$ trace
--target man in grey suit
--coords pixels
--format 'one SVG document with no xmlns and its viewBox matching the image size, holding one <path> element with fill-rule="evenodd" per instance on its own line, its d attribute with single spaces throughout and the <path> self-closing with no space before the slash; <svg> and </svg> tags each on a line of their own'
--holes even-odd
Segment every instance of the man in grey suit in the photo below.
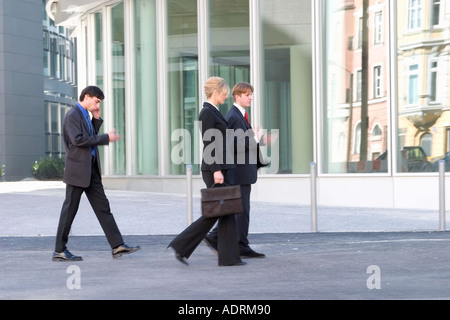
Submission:
<svg viewBox="0 0 450 320">
<path fill-rule="evenodd" d="M 81 92 L 79 102 L 69 110 L 64 119 L 63 132 L 66 154 L 64 176 L 63 180 L 66 184 L 66 197 L 62 207 L 56 238 L 55 250 L 52 257 L 52 261 L 81 261 L 82 257 L 73 255 L 66 247 L 71 226 L 76 215 L 82 194 L 85 193 L 94 211 L 112 249 L 113 258 L 117 258 L 124 254 L 132 253 L 140 249 L 139 246 L 132 247 L 125 244 L 110 209 L 109 202 L 105 194 L 101 178 L 101 169 L 98 149 L 98 145 L 106 145 L 117 140 L 121 137 L 113 130 L 106 134 L 98 134 L 103 121 L 100 117 L 100 103 L 104 99 L 104 95 L 100 88 L 93 86 L 88 86 Z M 92 113 L 92 121 L 88 113 Z"/>
</svg>

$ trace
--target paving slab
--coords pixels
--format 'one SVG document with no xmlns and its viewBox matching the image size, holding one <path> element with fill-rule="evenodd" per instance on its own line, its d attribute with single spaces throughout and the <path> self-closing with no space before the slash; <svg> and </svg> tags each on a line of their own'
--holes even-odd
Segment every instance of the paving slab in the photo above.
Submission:
<svg viewBox="0 0 450 320">
<path fill-rule="evenodd" d="M 245 266 L 221 267 L 217 266 L 217 257 L 202 243 L 189 259 L 189 266 L 185 266 L 176 260 L 171 249 L 165 249 L 173 237 L 169 235 L 149 236 L 126 236 L 125 240 L 131 244 L 139 244 L 142 248 L 139 252 L 112 260 L 111 252 L 103 236 L 75 236 L 70 239 L 70 250 L 84 259 L 80 262 L 52 262 L 51 257 L 54 237 L 1 237 L 0 242 L 5 259 L 0 260 L 1 279 L 0 299 L 18 299 L 125 300 L 341 300 L 430 299 L 449 299 L 450 259 L 450 234 L 446 232 L 384 232 L 380 233 L 294 233 L 250 235 L 255 250 L 266 253 L 265 259 L 248 259 Z"/>
<path fill-rule="evenodd" d="M 87 200 L 83 197 L 71 233 L 68 246 L 72 253 L 83 256 L 84 261 L 73 263 L 55 262 L 51 261 L 60 209 L 64 198 L 64 183 L 26 181 L 14 183 L 0 182 L 0 243 L 3 257 L 0 261 L 0 300 L 144 300 L 172 302 L 169 306 L 174 314 L 190 303 L 219 303 L 219 310 L 228 302 L 260 302 L 266 304 L 304 300 L 446 300 L 450 298 L 450 232 L 439 230 L 439 213 L 432 210 L 411 210 L 368 208 L 318 207 L 318 232 L 311 232 L 311 212 L 309 207 L 282 203 L 252 202 L 250 241 L 254 250 L 267 254 L 265 259 L 247 259 L 247 265 L 238 267 L 217 267 L 217 257 L 202 243 L 189 260 L 189 266 L 181 265 L 167 246 L 173 238 L 187 226 L 186 196 L 179 195 L 113 190 L 106 190 L 114 215 L 127 243 L 140 245 L 143 249 L 133 254 L 113 260 L 104 235 Z M 198 197 L 194 201 L 194 219 L 199 216 L 199 201 Z"/>
</svg>

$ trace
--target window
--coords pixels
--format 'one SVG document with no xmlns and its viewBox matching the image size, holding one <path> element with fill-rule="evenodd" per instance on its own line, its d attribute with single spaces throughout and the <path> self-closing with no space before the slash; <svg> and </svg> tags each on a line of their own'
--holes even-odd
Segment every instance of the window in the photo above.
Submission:
<svg viewBox="0 0 450 320">
<path fill-rule="evenodd" d="M 112 127 L 121 135 L 121 139 L 117 141 L 109 146 L 112 152 L 113 159 L 109 163 L 112 168 L 112 173 L 118 175 L 124 175 L 126 172 L 126 133 L 125 129 L 126 119 L 129 115 L 125 111 L 125 72 L 124 63 L 125 59 L 124 18 L 124 3 L 119 3 L 109 8 L 110 16 L 111 14 L 110 25 L 111 34 L 109 40 L 109 58 L 111 62 L 111 68 L 109 76 L 112 96 L 108 98 L 112 106 Z"/>
<path fill-rule="evenodd" d="M 192 171 L 196 174 L 200 172 L 199 159 L 200 143 L 198 143 L 199 129 L 195 124 L 198 119 L 199 110 L 201 104 L 199 96 L 198 43 L 198 17 L 197 0 L 168 0 L 168 7 L 168 73 L 169 85 L 168 89 L 169 109 L 169 129 L 170 135 L 168 136 L 171 153 L 169 167 L 169 173 L 173 175 L 185 174 L 186 164 L 192 164 Z M 182 144 L 183 150 L 173 154 L 175 147 Z"/>
<path fill-rule="evenodd" d="M 421 145 L 426 155 L 430 155 L 432 152 L 432 134 L 430 133 L 426 133 L 422 136 L 421 141 Z"/>
<path fill-rule="evenodd" d="M 354 37 L 353 36 L 349 36 L 351 37 L 348 37 L 348 50 L 351 51 L 353 50 Z"/>
<path fill-rule="evenodd" d="M 361 101 L 362 97 L 362 72 L 363 71 L 359 70 L 357 72 L 356 90 L 356 101 Z"/>
<path fill-rule="evenodd" d="M 262 45 L 260 55 L 265 58 L 261 65 L 262 82 L 259 91 L 261 99 L 261 119 L 262 127 L 272 133 L 278 129 L 278 140 L 271 150 L 263 149 L 271 158 L 271 167 L 259 169 L 264 173 L 295 174 L 305 174 L 310 172 L 310 163 L 313 159 L 313 101 L 312 42 L 311 34 L 308 30 L 312 27 L 311 16 L 312 9 L 311 5 L 312 1 L 284 0 L 278 6 L 278 1 L 268 0 L 260 0 Z M 342 34 L 338 45 L 342 52 L 347 52 L 347 43 L 348 35 Z M 346 88 L 337 88 L 344 101 L 346 97 Z M 279 154 L 279 162 L 275 158 L 275 153 Z M 340 141 L 338 132 L 334 138 Z M 339 151 L 338 143 L 336 140 L 336 147 Z"/>
<path fill-rule="evenodd" d="M 210 72 L 209 76 L 215 75 L 224 78 L 230 86 L 232 88 L 237 82 L 242 81 L 250 82 L 250 49 L 249 2 L 245 1 L 235 0 L 224 6 L 224 2 L 220 0 L 209 0 L 210 4 L 210 23 L 209 28 L 211 45 L 210 56 Z M 230 94 L 228 99 L 224 104 L 219 106 L 221 112 L 225 115 L 234 102 Z M 251 109 L 249 115 L 251 118 Z"/>
<path fill-rule="evenodd" d="M 408 26 L 409 30 L 414 30 L 418 29 L 422 27 L 422 0 L 409 0 L 408 17 Z"/>
<path fill-rule="evenodd" d="M 426 155 L 421 157 L 425 160 L 441 157 L 448 151 L 448 146 L 446 132 L 449 121 L 449 113 L 444 104 L 444 95 L 450 86 L 448 77 L 443 75 L 448 71 L 448 49 L 437 44 L 444 43 L 450 39 L 445 29 L 432 29 L 439 24 L 443 25 L 443 1 L 436 1 L 410 0 L 408 1 L 397 1 L 397 40 L 397 82 L 393 87 L 398 91 L 397 112 L 397 138 L 392 140 L 397 142 L 395 148 L 400 151 L 397 155 L 397 166 L 394 170 L 398 172 L 427 172 L 429 166 L 422 163 L 414 168 L 409 158 L 406 164 L 402 151 L 411 150 L 425 151 Z M 423 29 L 420 34 L 416 33 L 419 28 Z M 403 16 L 408 11 L 408 20 Z M 428 16 L 426 25 L 423 18 Z"/>
<path fill-rule="evenodd" d="M 62 134 L 61 136 L 63 122 L 65 115 L 70 108 L 70 106 L 65 105 L 47 101 L 45 103 L 45 133 L 46 137 L 45 146 L 45 153 L 50 157 L 59 157 L 64 156 L 65 152 L 64 144 Z"/>
<path fill-rule="evenodd" d="M 418 94 L 419 86 L 419 66 L 416 64 L 409 66 L 409 76 L 408 81 L 409 85 L 408 96 L 408 104 L 411 105 L 415 105 L 418 103 L 419 93 Z"/>
<path fill-rule="evenodd" d="M 446 144 L 445 149 L 443 153 L 445 153 L 450 152 L 450 127 L 444 127 L 445 132 Z"/>
<path fill-rule="evenodd" d="M 355 139 L 354 138 L 353 154 L 357 155 L 360 154 L 361 136 L 361 123 L 359 122 L 355 127 L 354 133 Z"/>
<path fill-rule="evenodd" d="M 375 138 L 376 139 L 382 136 L 382 131 L 380 125 L 377 124 L 373 129 L 372 132 L 372 138 Z"/>
<path fill-rule="evenodd" d="M 102 24 L 103 20 L 102 13 L 98 12 L 94 14 L 95 24 L 95 82 L 98 87 L 103 88 L 103 31 Z"/>
<path fill-rule="evenodd" d="M 429 98 L 430 102 L 436 102 L 437 100 L 437 90 L 438 82 L 437 84 L 438 74 L 438 63 L 437 61 L 433 61 L 431 62 L 430 73 L 430 91 Z"/>
<path fill-rule="evenodd" d="M 433 0 L 432 15 L 432 25 L 435 26 L 439 25 L 440 23 L 440 12 L 441 0 Z"/>
<path fill-rule="evenodd" d="M 49 34 L 48 30 L 44 30 L 43 35 L 43 39 L 44 59 L 44 76 L 50 76 L 50 61 L 49 42 Z"/>
<path fill-rule="evenodd" d="M 360 49 L 362 48 L 363 36 L 363 20 L 364 19 L 360 18 L 358 20 L 358 49 Z"/>
<path fill-rule="evenodd" d="M 132 109 L 134 124 L 132 129 L 127 131 L 132 132 L 134 138 L 131 142 L 131 172 L 135 175 L 158 175 L 158 112 L 157 108 L 158 104 L 157 83 L 156 40 L 156 10 L 155 0 L 134 0 L 134 20 L 133 18 L 134 38 L 133 44 L 134 64 L 134 95 L 133 93 L 134 102 Z"/>
<path fill-rule="evenodd" d="M 322 0 L 322 4 L 325 9 L 323 23 L 324 36 L 322 60 L 324 93 L 321 114 L 321 135 L 318 149 L 323 173 L 378 173 L 387 171 L 389 166 L 374 167 L 369 163 L 375 155 L 385 151 L 388 144 L 388 134 L 381 134 L 381 128 L 389 130 L 389 99 L 383 99 L 385 94 L 385 87 L 389 87 L 389 83 L 384 83 L 388 77 L 384 77 L 385 67 L 389 65 L 389 41 L 383 38 L 386 30 L 383 9 L 388 7 L 388 0 L 369 1 L 357 0 L 352 2 L 353 6 L 343 6 L 341 1 Z M 353 37 L 358 41 L 359 50 L 348 51 L 348 39 Z M 342 143 L 342 133 L 345 133 L 345 143 Z M 362 41 L 371 38 L 362 46 Z M 347 88 L 352 88 L 352 92 L 348 92 Z M 371 25 L 366 24 L 371 21 Z"/>
<path fill-rule="evenodd" d="M 382 12 L 376 12 L 374 16 L 374 44 L 382 44 L 383 42 L 383 37 L 384 27 L 383 16 Z"/>
<path fill-rule="evenodd" d="M 383 92 L 382 75 L 382 70 L 381 66 L 375 66 L 373 70 L 374 76 L 374 98 L 379 98 L 383 96 Z"/>
</svg>

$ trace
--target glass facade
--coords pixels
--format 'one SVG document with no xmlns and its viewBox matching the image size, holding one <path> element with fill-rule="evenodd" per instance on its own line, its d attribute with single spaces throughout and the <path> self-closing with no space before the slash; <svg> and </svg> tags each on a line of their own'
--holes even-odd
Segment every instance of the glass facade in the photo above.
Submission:
<svg viewBox="0 0 450 320">
<path fill-rule="evenodd" d="M 438 171 L 438 160 L 444 159 L 446 164 L 446 171 L 450 169 L 449 145 L 450 117 L 448 109 L 450 102 L 449 58 L 450 22 L 449 14 L 450 6 L 449 1 L 427 0 L 409 0 L 397 4 L 396 21 L 397 32 L 396 36 L 397 46 L 397 99 L 396 103 L 397 125 L 397 144 L 398 148 L 397 171 L 402 172 L 417 171 L 421 172 Z"/>
<path fill-rule="evenodd" d="M 69 31 L 62 27 L 55 26 L 53 20 L 49 19 L 44 12 L 43 27 L 44 27 L 43 34 L 44 62 L 44 76 L 55 78 L 71 83 L 76 82 L 76 73 L 74 61 L 75 59 L 75 49 L 74 39 L 69 37 Z"/>
<path fill-rule="evenodd" d="M 156 9 L 155 0 L 134 0 L 134 33 L 132 54 L 134 79 L 134 95 L 132 107 L 133 134 L 131 154 L 132 167 L 130 172 L 134 175 L 158 175 L 158 143 L 157 78 L 155 70 L 157 66 L 156 35 Z"/>
<path fill-rule="evenodd" d="M 389 12 L 388 1 L 354 0 L 356 1 L 323 1 L 325 33 L 323 42 L 324 52 L 323 64 L 324 68 L 324 100 L 322 112 L 323 143 L 321 151 L 322 155 L 322 169 L 324 173 L 384 173 L 388 171 L 386 152 L 388 145 L 390 128 L 389 117 Z"/>
<path fill-rule="evenodd" d="M 126 157 L 127 137 L 129 130 L 125 130 L 126 122 L 130 116 L 126 109 L 126 96 L 125 83 L 126 79 L 125 56 L 125 42 L 124 7 L 124 3 L 120 2 L 108 8 L 108 13 L 110 17 L 108 28 L 110 32 L 108 40 L 109 45 L 108 58 L 110 65 L 108 76 L 111 94 L 110 95 L 112 110 L 110 122 L 115 130 L 123 137 L 115 143 L 111 145 L 111 149 L 114 161 L 110 162 L 111 173 L 115 175 L 122 175 L 126 174 Z"/>
<path fill-rule="evenodd" d="M 314 160 L 313 151 L 313 138 L 312 55 L 312 7 L 310 1 L 297 1 L 293 0 L 285 1 L 283 6 L 279 6 L 276 0 L 265 0 L 259 2 L 261 34 L 261 58 L 260 73 L 263 80 L 261 94 L 261 124 L 269 133 L 277 133 L 277 138 L 267 154 L 278 153 L 278 161 L 273 162 L 267 173 L 290 174 L 304 174 L 309 173 L 310 162 Z"/>
<path fill-rule="evenodd" d="M 42 18 L 43 32 L 43 62 L 44 67 L 43 71 L 45 80 L 44 83 L 44 107 L 45 121 L 44 125 L 45 135 L 45 155 L 51 157 L 64 157 L 65 152 L 62 134 L 62 124 L 66 113 L 77 100 L 75 87 L 77 81 L 76 72 L 76 39 L 71 37 L 68 29 L 60 26 L 56 26 L 53 20 L 49 18 L 45 9 L 45 0 L 42 4 L 43 12 Z"/>
<path fill-rule="evenodd" d="M 449 86 L 448 42 L 450 38 L 448 13 L 450 9 L 447 1 L 408 0 L 399 2 L 367 0 L 323 2 L 323 19 L 325 27 L 323 38 L 324 57 L 322 62 L 323 66 L 324 100 L 322 112 L 323 144 L 321 149 L 323 173 L 401 173 L 437 171 L 438 160 L 449 158 L 448 124 Z"/>
<path fill-rule="evenodd" d="M 317 161 L 320 175 L 344 175 L 361 174 L 384 176 L 412 173 L 420 175 L 436 171 L 436 160 L 450 158 L 449 91 L 449 5 L 447 1 L 419 0 L 392 1 L 388 0 L 284 1 L 281 7 L 276 0 L 221 1 L 213 0 L 123 0 L 97 5 L 81 15 L 85 26 L 81 31 L 87 67 L 92 66 L 91 57 L 95 60 L 95 74 L 86 73 L 86 84 L 94 82 L 106 89 L 105 119 L 109 127 L 114 127 L 124 137 L 120 142 L 111 146 L 105 158 L 108 175 L 167 176 L 185 175 L 185 164 L 192 164 L 194 173 L 199 174 L 200 145 L 197 119 L 198 113 L 204 100 L 202 84 L 208 76 L 222 76 L 232 86 L 239 81 L 249 81 L 255 86 L 254 103 L 250 110 L 252 125 L 277 134 L 265 151 L 272 161 L 272 167 L 261 170 L 261 175 L 308 175 L 312 161 Z M 232 103 L 231 97 L 219 109 L 225 115 Z M 89 34 L 95 28 L 95 37 L 91 40 Z"/>
<path fill-rule="evenodd" d="M 199 164 L 194 159 L 199 154 L 198 144 L 193 143 L 198 135 L 196 125 L 200 104 L 199 92 L 198 37 L 198 28 L 197 21 L 198 17 L 197 0 L 169 0 L 167 4 L 167 39 L 168 43 L 167 62 L 168 84 L 168 131 L 167 140 L 170 147 L 169 175 L 185 174 L 185 164 L 193 164 L 193 172 L 199 173 Z M 182 150 L 177 150 L 181 142 Z"/>
<path fill-rule="evenodd" d="M 209 21 L 208 36 L 210 40 L 209 59 L 209 75 L 219 76 L 225 79 L 231 88 L 238 82 L 243 81 L 250 82 L 250 45 L 249 22 L 249 1 L 244 1 L 234 0 L 227 2 L 226 7 L 221 0 L 209 0 Z M 229 97 L 225 103 L 218 107 L 224 115 L 228 112 L 233 103 L 233 99 L 230 92 Z M 251 109 L 249 112 L 251 118 Z"/>
</svg>

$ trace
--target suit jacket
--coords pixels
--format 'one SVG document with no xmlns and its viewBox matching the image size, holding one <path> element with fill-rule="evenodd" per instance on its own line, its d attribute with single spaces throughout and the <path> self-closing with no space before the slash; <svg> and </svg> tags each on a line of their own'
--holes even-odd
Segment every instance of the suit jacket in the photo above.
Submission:
<svg viewBox="0 0 450 320">
<path fill-rule="evenodd" d="M 203 153 L 201 171 L 213 172 L 227 170 L 235 166 L 227 162 L 227 150 L 229 153 L 230 146 L 227 137 L 227 133 L 228 123 L 220 111 L 215 107 L 206 101 L 199 115 L 203 144 Z"/>
<path fill-rule="evenodd" d="M 254 138 L 253 131 L 250 130 L 251 128 L 238 108 L 234 104 L 227 114 L 226 119 L 228 122 L 228 126 L 230 129 L 234 129 L 234 162 L 237 166 L 230 171 L 230 180 L 234 185 L 249 184 L 254 184 L 257 180 L 257 175 L 259 155 L 259 145 Z"/>
<path fill-rule="evenodd" d="M 108 134 L 97 135 L 104 120 L 92 118 L 92 124 L 94 133 L 91 137 L 87 122 L 78 106 L 73 106 L 68 112 L 65 117 L 63 127 L 63 134 L 66 153 L 64 174 L 63 181 L 67 184 L 85 188 L 89 186 L 91 181 L 92 161 L 91 149 L 94 147 L 96 156 L 96 162 L 101 173 L 98 145 L 109 145 L 109 138 Z"/>
</svg>

